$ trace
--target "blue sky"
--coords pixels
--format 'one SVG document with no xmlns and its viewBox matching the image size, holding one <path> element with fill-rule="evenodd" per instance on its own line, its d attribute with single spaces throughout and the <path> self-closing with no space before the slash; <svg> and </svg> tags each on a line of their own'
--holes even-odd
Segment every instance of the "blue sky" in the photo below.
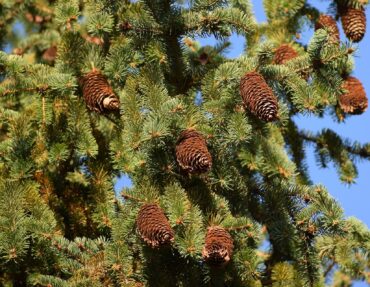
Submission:
<svg viewBox="0 0 370 287">
<path fill-rule="evenodd" d="M 328 188 L 330 192 L 341 204 L 345 211 L 346 216 L 355 216 L 370 226 L 370 213 L 369 209 L 370 197 L 370 162 L 363 161 L 358 163 L 359 177 L 356 184 L 350 186 L 342 184 L 339 180 L 336 171 L 333 166 L 326 169 L 319 168 L 315 161 L 312 148 L 307 147 L 307 161 L 311 177 L 314 183 L 322 183 Z M 324 128 L 329 128 L 341 135 L 361 143 L 370 142 L 370 133 L 367 129 L 370 124 L 370 110 L 359 116 L 353 116 L 347 119 L 345 123 L 337 124 L 328 116 L 321 119 L 310 116 L 301 116 L 296 118 L 296 121 L 301 128 L 314 131 L 318 131 Z M 361 80 L 370 97 L 370 82 L 368 69 L 370 64 L 370 31 L 358 46 L 359 49 L 356 54 L 356 67 L 353 75 Z M 228 57 L 237 57 L 242 54 L 244 46 L 244 40 L 240 37 L 234 36 L 231 38 L 232 44 Z M 254 7 L 254 11 L 258 21 L 265 21 L 265 17 L 263 9 L 262 0 L 252 0 Z M 331 1 L 311 1 L 310 3 L 325 13 Z M 307 41 L 311 38 L 313 31 L 307 30 L 302 34 L 302 41 Z M 124 179 L 117 182 L 116 188 L 120 189 L 123 185 L 127 185 L 128 180 Z M 210 44 L 214 44 L 214 39 L 199 39 L 203 45 Z M 352 285 L 356 287 L 369 286 L 368 284 L 362 282 Z M 370 9 L 367 9 L 367 18 L 370 19 Z M 345 40 L 342 30 L 341 32 L 342 40 Z M 341 28 L 340 23 L 337 25 Z"/>
</svg>

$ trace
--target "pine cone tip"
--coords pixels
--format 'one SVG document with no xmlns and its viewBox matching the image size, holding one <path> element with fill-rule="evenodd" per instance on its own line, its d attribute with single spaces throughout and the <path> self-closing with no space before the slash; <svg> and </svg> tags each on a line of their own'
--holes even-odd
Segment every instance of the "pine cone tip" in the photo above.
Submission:
<svg viewBox="0 0 370 287">
<path fill-rule="evenodd" d="M 106 110 L 113 111 L 118 110 L 120 107 L 120 103 L 117 97 L 115 96 L 109 95 L 108 97 L 104 98 L 103 102 L 103 106 Z"/>
<path fill-rule="evenodd" d="M 94 69 L 82 77 L 79 82 L 82 87 L 83 94 L 86 104 L 89 109 L 98 113 L 107 113 L 117 111 L 119 111 L 120 105 L 119 99 L 113 91 L 107 80 L 103 74 L 99 70 Z"/>
</svg>

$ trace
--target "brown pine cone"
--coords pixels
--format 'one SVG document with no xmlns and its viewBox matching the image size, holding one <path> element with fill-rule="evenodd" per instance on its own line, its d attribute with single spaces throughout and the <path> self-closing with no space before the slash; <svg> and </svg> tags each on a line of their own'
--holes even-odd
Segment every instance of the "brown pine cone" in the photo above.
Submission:
<svg viewBox="0 0 370 287">
<path fill-rule="evenodd" d="M 283 44 L 276 49 L 273 62 L 276 64 L 284 64 L 290 60 L 291 60 L 297 57 L 298 55 L 297 51 L 294 48 L 287 44 Z"/>
<path fill-rule="evenodd" d="M 273 63 L 278 65 L 287 63 L 289 61 L 299 56 L 298 52 L 291 46 L 288 44 L 282 44 L 276 49 L 274 58 Z M 299 73 L 301 77 L 307 81 L 309 77 L 309 75 L 308 71 L 302 71 Z"/>
<path fill-rule="evenodd" d="M 82 86 L 82 90 L 85 101 L 88 108 L 93 111 L 100 113 L 107 113 L 117 111 L 119 111 L 120 103 L 119 98 L 115 94 L 112 89 L 105 77 L 98 70 L 94 70 L 83 76 L 80 82 Z"/>
<path fill-rule="evenodd" d="M 342 88 L 348 91 L 341 95 L 339 99 L 339 103 L 340 107 L 345 113 L 352 114 L 361 114 L 367 110 L 368 104 L 368 100 L 364 88 L 362 84 L 358 79 L 354 77 L 349 76 L 344 80 Z"/>
<path fill-rule="evenodd" d="M 57 54 L 57 47 L 54 45 L 50 47 L 46 50 L 44 52 L 42 56 L 42 59 L 48 62 L 54 62 L 56 58 Z"/>
<path fill-rule="evenodd" d="M 339 43 L 340 39 L 340 36 L 338 27 L 336 22 L 334 18 L 330 16 L 325 14 L 321 14 L 318 19 L 315 25 L 315 30 L 322 29 L 327 29 L 330 34 L 331 37 L 330 38 L 331 42 L 335 43 Z"/>
<path fill-rule="evenodd" d="M 223 228 L 219 226 L 213 226 L 208 228 L 202 253 L 202 256 L 205 262 L 212 266 L 217 267 L 222 267 L 226 265 L 231 259 L 233 251 L 234 246 L 233 245 L 233 240 L 231 236 L 228 231 Z"/>
<path fill-rule="evenodd" d="M 181 168 L 186 172 L 192 174 L 198 174 L 207 172 L 211 169 L 212 163 L 212 159 L 211 155 L 208 150 L 207 146 L 206 141 L 202 135 L 198 131 L 188 129 L 181 132 L 178 140 L 176 146 L 176 155 L 177 161 Z"/>
<path fill-rule="evenodd" d="M 366 15 L 364 9 L 346 8 L 341 8 L 340 11 L 343 29 L 348 39 L 352 40 L 354 42 L 360 42 L 363 38 L 365 34 L 366 30 Z"/>
<path fill-rule="evenodd" d="M 174 232 L 171 227 L 162 209 L 156 204 L 149 203 L 143 205 L 139 210 L 136 222 L 139 233 L 142 238 L 147 244 L 153 248 L 156 247 L 169 244 L 174 240 Z"/>
<path fill-rule="evenodd" d="M 268 122 L 278 120 L 277 112 L 278 114 L 278 103 L 277 99 L 272 90 L 267 84 L 265 80 L 262 75 L 256 72 L 249 72 L 242 77 L 240 83 L 240 93 L 242 97 L 245 107 L 256 116 L 260 119 Z"/>
<path fill-rule="evenodd" d="M 123 22 L 119 25 L 119 26 L 122 32 L 125 32 L 132 29 L 133 28 L 131 24 L 127 21 Z"/>
</svg>

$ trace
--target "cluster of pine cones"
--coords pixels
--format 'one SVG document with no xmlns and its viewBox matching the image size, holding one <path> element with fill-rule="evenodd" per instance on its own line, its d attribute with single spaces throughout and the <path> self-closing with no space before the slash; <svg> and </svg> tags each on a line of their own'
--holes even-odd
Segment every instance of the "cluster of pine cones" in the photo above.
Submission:
<svg viewBox="0 0 370 287">
<path fill-rule="evenodd" d="M 265 81 L 262 75 L 256 72 L 249 72 L 241 79 L 240 86 L 240 92 L 245 108 L 260 119 L 266 121 L 274 121 L 278 119 L 278 104 L 277 99 L 270 88 Z M 106 113 L 119 111 L 120 103 L 106 79 L 100 71 L 94 70 L 82 77 L 80 81 L 82 88 L 84 98 L 88 108 L 93 111 L 100 113 Z M 342 21 L 342 26 L 347 37 L 354 42 L 358 42 L 362 40 L 366 31 L 366 15 L 363 8 L 354 8 L 350 6 L 342 4 L 338 4 L 338 13 Z M 353 90 L 347 90 L 347 92 L 340 101 L 340 105 L 345 113 L 362 113 L 367 107 L 367 99 L 362 88 Z M 326 29 L 330 35 L 329 41 L 333 43 L 340 43 L 340 38 L 339 29 L 334 18 L 329 15 L 322 14 L 317 20 L 315 25 L 315 29 Z M 298 52 L 289 44 L 283 44 L 275 51 L 274 64 L 284 64 L 298 56 Z M 189 143 L 196 143 L 200 146 L 202 141 L 200 138 L 189 134 L 183 135 L 176 151 L 180 155 L 184 153 L 183 151 L 189 149 Z M 186 159 L 182 157 L 179 161 L 181 167 L 186 171 L 191 173 L 202 172 L 209 164 L 204 155 L 204 162 L 194 169 L 191 163 L 192 159 Z M 348 82 L 353 82 L 353 77 L 343 79 L 346 81 L 343 87 L 349 89 L 362 85 L 357 79 L 356 85 L 348 84 Z M 347 100 L 356 92 L 358 93 L 355 100 Z M 349 107 L 352 102 L 355 106 Z M 364 100 L 359 104 L 360 98 Z M 302 74 L 305 79 L 307 75 Z M 194 145 L 194 149 L 198 149 Z M 366 104 L 364 101 L 366 97 Z"/>
<path fill-rule="evenodd" d="M 249 72 L 242 77 L 240 83 L 240 93 L 242 97 L 244 105 L 249 111 L 260 119 L 268 122 L 278 120 L 278 104 L 277 99 L 273 92 L 266 82 L 262 75 L 256 72 Z M 339 99 L 339 105 L 343 112 L 350 114 L 361 114 L 367 109 L 368 101 L 364 88 L 359 80 L 350 76 L 345 76 L 343 86 L 345 92 Z M 338 5 L 338 11 L 342 21 L 343 28 L 347 37 L 353 42 L 357 42 L 361 41 L 365 34 L 366 30 L 366 16 L 363 8 L 358 9 L 342 5 Z M 336 22 L 334 18 L 328 15 L 322 14 L 316 22 L 315 29 L 325 29 L 330 33 L 329 42 L 333 44 L 340 42 L 340 33 Z M 284 64 L 298 56 L 298 52 L 289 44 L 283 44 L 275 50 L 273 63 L 279 65 Z M 308 79 L 308 75 L 302 72 L 302 78 Z"/>
<path fill-rule="evenodd" d="M 338 100 L 339 106 L 344 113 L 351 114 L 360 114 L 366 111 L 368 104 L 368 100 L 364 89 L 361 82 L 357 78 L 347 75 L 345 75 L 343 79 L 343 86 L 344 92 Z M 343 28 L 347 38 L 354 42 L 358 42 L 362 40 L 366 31 L 366 15 L 363 8 L 354 8 L 350 6 L 342 4 L 338 4 L 338 13 L 341 19 Z M 323 28 L 329 32 L 331 43 L 339 43 L 340 37 L 338 26 L 334 18 L 329 15 L 321 14 L 315 25 L 315 30 Z"/>
<path fill-rule="evenodd" d="M 148 203 L 141 206 L 136 221 L 138 231 L 141 237 L 150 247 L 154 248 L 171 244 L 174 240 L 174 232 L 169 222 L 160 206 L 154 203 Z M 206 262 L 211 266 L 216 267 L 221 267 L 225 265 L 230 261 L 233 251 L 233 241 L 231 236 L 227 230 L 220 226 L 212 226 L 208 228 L 202 253 L 203 259 Z"/>
<path fill-rule="evenodd" d="M 345 33 L 347 38 L 354 42 L 360 42 L 363 38 L 366 32 L 366 16 L 364 8 L 356 8 L 340 3 L 336 6 L 338 6 L 338 13 L 341 19 L 343 29 Z M 339 42 L 340 40 L 339 30 L 337 26 L 336 22 L 334 18 L 328 15 L 322 14 L 316 23 L 315 28 L 316 29 L 324 28 L 328 30 L 334 42 Z"/>
<path fill-rule="evenodd" d="M 245 107 L 248 111 L 259 119 L 268 122 L 278 120 L 278 100 L 262 75 L 255 71 L 244 74 L 240 81 L 240 93 Z M 182 171 L 188 174 L 199 174 L 208 172 L 212 166 L 212 158 L 207 146 L 206 139 L 197 131 L 193 129 L 188 129 L 181 132 L 176 143 L 176 159 Z M 154 248 L 171 244 L 174 240 L 175 233 L 163 211 L 157 203 L 146 203 L 140 208 L 136 221 L 137 228 L 141 237 L 150 247 Z M 80 82 L 84 99 L 88 108 L 93 111 L 100 113 L 119 111 L 120 102 L 105 77 L 97 70 L 93 70 L 82 77 Z M 233 239 L 227 230 L 219 225 L 208 227 L 202 254 L 203 260 L 212 266 L 221 267 L 230 261 L 233 251 Z M 339 106 L 345 113 L 354 114 L 360 114 L 366 110 L 368 103 L 365 91 L 360 81 L 354 77 L 346 76 L 343 83 L 344 94 L 339 98 Z M 354 42 L 360 42 L 366 31 L 366 17 L 363 9 L 358 9 L 338 5 L 338 10 L 346 36 Z M 328 15 L 322 14 L 316 22 L 315 29 L 326 29 L 330 36 L 329 41 L 333 44 L 340 42 L 340 36 L 338 27 L 334 18 Z M 275 50 L 273 64 L 282 65 L 295 58 L 300 54 L 289 44 L 283 44 Z M 302 77 L 307 79 L 307 75 L 302 72 Z"/>
<path fill-rule="evenodd" d="M 206 141 L 203 135 L 193 129 L 188 129 L 181 132 L 176 144 L 176 159 L 181 169 L 188 174 L 201 174 L 209 171 L 212 165 L 212 157 L 208 150 Z M 169 222 L 163 211 L 157 203 L 148 203 L 141 206 L 137 216 L 136 223 L 138 231 L 141 237 L 150 247 L 154 248 L 171 244 L 174 240 L 175 233 L 171 227 Z M 227 230 L 219 226 L 212 226 L 208 228 L 202 253 L 205 262 L 214 267 L 221 267 L 227 264 L 231 258 L 233 250 L 233 241 L 231 236 Z"/>
</svg>

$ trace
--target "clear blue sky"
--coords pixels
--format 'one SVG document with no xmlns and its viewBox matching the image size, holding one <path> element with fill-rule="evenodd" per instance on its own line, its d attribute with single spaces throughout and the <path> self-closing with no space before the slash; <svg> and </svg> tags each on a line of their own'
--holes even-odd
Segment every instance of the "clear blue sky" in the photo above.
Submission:
<svg viewBox="0 0 370 287">
<path fill-rule="evenodd" d="M 370 163 L 366 161 L 358 163 L 359 177 L 356 184 L 350 186 L 342 184 L 338 179 L 338 176 L 334 167 L 323 169 L 319 168 L 314 159 L 313 148 L 307 148 L 307 161 L 311 177 L 314 183 L 321 183 L 325 185 L 331 193 L 341 204 L 345 211 L 346 216 L 354 216 L 365 222 L 370 228 Z M 370 142 L 370 132 L 368 128 L 370 125 L 370 109 L 361 116 L 355 116 L 348 118 L 344 124 L 337 124 L 328 116 L 321 119 L 313 117 L 299 117 L 295 120 L 301 128 L 314 131 L 318 131 L 324 128 L 329 128 L 343 136 L 363 143 Z M 358 46 L 354 76 L 358 77 L 362 82 L 367 92 L 370 97 L 370 81 L 369 77 L 370 55 L 370 28 L 368 27 L 369 31 Z M 228 55 L 230 57 L 238 57 L 243 51 L 244 45 L 244 41 L 242 37 L 232 36 L 232 45 Z M 265 16 L 262 3 L 262 0 L 252 0 L 254 7 L 254 11 L 258 21 L 265 21 Z M 326 12 L 330 1 L 308 1 L 322 11 Z M 129 180 L 127 178 L 117 181 L 116 187 L 118 191 L 124 186 L 129 184 Z M 307 41 L 311 38 L 313 31 L 308 30 L 303 33 L 302 41 Z M 201 43 L 205 45 L 214 44 L 214 39 L 199 39 Z M 352 285 L 355 287 L 370 286 L 368 284 L 362 282 Z M 370 19 L 370 9 L 367 9 L 367 18 Z M 341 35 L 343 41 L 345 38 L 341 29 Z"/>
</svg>

